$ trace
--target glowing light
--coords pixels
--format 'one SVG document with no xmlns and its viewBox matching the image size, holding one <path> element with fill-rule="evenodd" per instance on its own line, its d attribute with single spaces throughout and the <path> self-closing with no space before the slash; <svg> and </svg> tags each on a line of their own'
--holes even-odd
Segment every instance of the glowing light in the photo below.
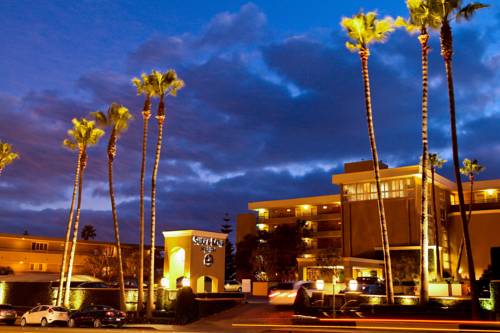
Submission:
<svg viewBox="0 0 500 333">
<path fill-rule="evenodd" d="M 358 284 L 357 280 L 350 280 L 348 284 L 349 290 L 352 291 L 356 291 L 358 288 Z"/>
<path fill-rule="evenodd" d="M 285 211 L 290 212 L 291 212 L 291 209 L 289 208 Z"/>
<path fill-rule="evenodd" d="M 485 189 L 485 193 L 489 196 L 493 196 L 492 195 L 496 194 L 497 190 L 495 189 L 487 189 L 486 191 Z"/>
<path fill-rule="evenodd" d="M 321 208 L 326 209 L 329 207 L 325 205 Z"/>
<path fill-rule="evenodd" d="M 324 290 L 324 286 L 325 286 L 324 280 L 316 280 L 316 289 L 321 291 Z"/>
<path fill-rule="evenodd" d="M 170 284 L 169 282 L 170 282 L 168 277 L 163 277 L 160 281 L 161 286 L 164 288 L 168 288 Z"/>
<path fill-rule="evenodd" d="M 182 281 L 182 286 L 185 287 L 189 287 L 190 285 L 190 279 L 188 278 L 183 278 Z"/>
<path fill-rule="evenodd" d="M 307 205 L 302 205 L 302 209 L 306 210 L 310 209 L 310 205 L 305 204 Z"/>
<path fill-rule="evenodd" d="M 0 304 L 4 304 L 5 303 L 6 293 L 7 286 L 5 282 L 0 282 Z"/>
<path fill-rule="evenodd" d="M 24 264 L 24 261 L 19 261 L 19 264 Z"/>
<path fill-rule="evenodd" d="M 267 231 L 268 229 L 268 225 L 266 224 L 259 223 L 256 225 L 258 229 L 262 231 L 265 230 Z"/>
</svg>

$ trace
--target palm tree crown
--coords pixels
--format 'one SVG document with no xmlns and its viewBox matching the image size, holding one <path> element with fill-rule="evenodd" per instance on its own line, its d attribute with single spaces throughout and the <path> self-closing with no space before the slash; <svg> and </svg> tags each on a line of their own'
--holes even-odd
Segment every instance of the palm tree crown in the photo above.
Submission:
<svg viewBox="0 0 500 333">
<path fill-rule="evenodd" d="M 463 19 L 468 20 L 472 18 L 472 17 L 478 9 L 489 7 L 489 5 L 477 2 L 471 3 L 464 6 L 462 0 L 431 0 L 433 11 L 439 15 L 441 20 L 450 20 L 455 19 L 459 20 Z"/>
<path fill-rule="evenodd" d="M 352 52 L 363 50 L 367 50 L 370 44 L 376 42 L 384 42 L 390 32 L 394 31 L 393 22 L 392 18 L 388 17 L 381 19 L 377 19 L 377 13 L 372 11 L 365 14 L 361 13 L 355 15 L 351 18 L 343 17 L 341 21 L 341 25 L 347 32 L 347 34 L 351 41 L 347 41 L 345 45 Z"/>
<path fill-rule="evenodd" d="M 103 111 L 92 112 L 91 115 L 96 121 L 99 127 L 103 128 L 107 127 L 111 127 L 117 136 L 127 130 L 129 121 L 132 119 L 132 116 L 128 109 L 122 105 L 116 103 L 112 103 L 112 104 L 108 109 L 106 115 Z"/>
<path fill-rule="evenodd" d="M 142 73 L 140 79 L 136 77 L 132 78 L 132 82 L 136 87 L 138 96 L 139 95 L 145 95 L 145 96 L 150 98 L 154 96 L 155 95 L 155 91 L 153 83 L 154 79 L 154 77 L 152 74 L 148 75 L 144 73 Z"/>
<path fill-rule="evenodd" d="M 481 172 L 485 170 L 486 168 L 478 163 L 477 159 L 472 160 L 472 161 L 468 159 L 464 159 L 463 162 L 464 167 L 460 168 L 460 172 L 464 175 L 470 178 L 474 177 L 476 175 Z"/>
<path fill-rule="evenodd" d="M 430 153 L 429 156 L 429 161 L 431 168 L 438 169 L 436 168 L 441 168 L 447 161 L 448 160 L 441 159 L 439 155 L 436 153 Z"/>
<path fill-rule="evenodd" d="M 176 96 L 178 90 L 182 89 L 185 84 L 183 80 L 178 78 L 177 74 L 174 69 L 170 69 L 163 73 L 155 70 L 153 70 L 150 76 L 151 78 L 151 84 L 156 95 L 162 97 L 168 95 Z M 161 108 L 158 110 L 161 112 Z"/>
<path fill-rule="evenodd" d="M 104 131 L 96 127 L 94 121 L 90 121 L 85 118 L 81 118 L 81 120 L 74 118 L 72 121 L 73 125 L 73 129 L 67 130 L 68 138 L 63 141 L 63 145 L 71 150 L 82 149 L 85 147 L 90 146 L 97 144 L 100 138 L 104 135 Z"/>
<path fill-rule="evenodd" d="M 16 153 L 12 151 L 12 147 L 10 144 L 0 141 L 0 171 L 4 169 L 7 165 L 11 164 L 14 160 L 19 158 L 19 154 Z"/>
</svg>

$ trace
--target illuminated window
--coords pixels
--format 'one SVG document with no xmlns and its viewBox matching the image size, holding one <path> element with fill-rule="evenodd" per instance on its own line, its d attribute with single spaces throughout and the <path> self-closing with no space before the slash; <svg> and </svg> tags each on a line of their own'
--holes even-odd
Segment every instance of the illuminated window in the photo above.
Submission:
<svg viewBox="0 0 500 333">
<path fill-rule="evenodd" d="M 39 272 L 46 271 L 47 269 L 47 264 L 43 263 L 30 263 L 30 271 L 41 271 Z"/>
<path fill-rule="evenodd" d="M 399 179 L 380 182 L 381 195 L 383 199 L 392 198 L 410 197 L 413 193 L 413 182 L 411 178 Z M 344 199 L 348 201 L 373 200 L 377 199 L 377 191 L 375 182 L 368 182 L 366 183 L 348 184 L 344 186 Z"/>
<path fill-rule="evenodd" d="M 34 242 L 32 242 L 32 250 L 35 251 L 47 251 L 48 249 L 48 243 Z"/>
</svg>

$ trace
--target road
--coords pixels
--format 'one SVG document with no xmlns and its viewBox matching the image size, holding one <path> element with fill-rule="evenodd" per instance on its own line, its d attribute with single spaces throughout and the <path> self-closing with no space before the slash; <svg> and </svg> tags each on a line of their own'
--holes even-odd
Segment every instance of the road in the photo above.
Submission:
<svg viewBox="0 0 500 333">
<path fill-rule="evenodd" d="M 157 331 L 187 333 L 193 332 L 220 333 L 272 333 L 286 332 L 290 333 L 315 332 L 346 332 L 367 333 L 408 332 L 434 332 L 438 333 L 449 332 L 463 332 L 471 333 L 480 332 L 485 333 L 500 332 L 500 326 L 480 330 L 472 328 L 460 329 L 456 325 L 429 323 L 419 323 L 385 322 L 373 322 L 369 321 L 357 323 L 358 326 L 339 326 L 343 323 L 334 323 L 330 326 L 300 325 L 293 325 L 291 319 L 292 313 L 291 309 L 277 309 L 263 301 L 253 301 L 200 320 L 194 323 L 185 326 L 163 325 L 151 325 L 147 326 L 129 325 L 122 329 L 108 328 L 97 329 L 89 328 L 71 328 L 54 327 L 44 328 L 38 327 L 0 326 L 0 333 L 18 332 L 23 333 L 56 333 L 105 332 L 128 333 L 151 332 Z"/>
</svg>

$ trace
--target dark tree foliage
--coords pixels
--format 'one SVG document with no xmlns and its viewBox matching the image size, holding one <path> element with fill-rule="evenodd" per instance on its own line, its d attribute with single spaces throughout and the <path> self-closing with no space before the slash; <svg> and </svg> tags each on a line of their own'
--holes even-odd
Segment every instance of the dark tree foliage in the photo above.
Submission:
<svg viewBox="0 0 500 333">
<path fill-rule="evenodd" d="M 96 235 L 96 230 L 93 225 L 85 225 L 82 230 L 81 233 L 81 238 L 85 240 L 94 239 L 95 239 Z"/>
<path fill-rule="evenodd" d="M 225 245 L 225 280 L 235 279 L 236 270 L 235 267 L 235 261 L 234 248 L 232 243 L 228 235 Z M 232 226 L 230 223 L 230 216 L 226 213 L 223 219 L 224 222 L 221 227 L 221 232 L 229 235 L 233 231 Z"/>
<path fill-rule="evenodd" d="M 255 258 L 259 243 L 259 239 L 256 235 L 248 234 L 241 241 L 237 243 L 237 250 L 235 256 L 236 276 L 238 280 L 245 279 L 253 279 L 256 271 L 255 262 Z"/>
</svg>

